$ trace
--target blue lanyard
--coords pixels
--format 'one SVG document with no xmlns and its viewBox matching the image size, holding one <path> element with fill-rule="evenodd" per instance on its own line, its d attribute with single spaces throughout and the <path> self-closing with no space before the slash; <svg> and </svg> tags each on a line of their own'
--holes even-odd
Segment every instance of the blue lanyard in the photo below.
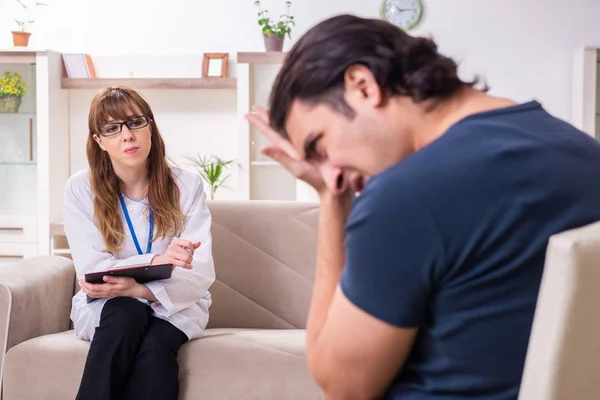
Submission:
<svg viewBox="0 0 600 400">
<path fill-rule="evenodd" d="M 131 234 L 133 240 L 136 248 L 139 255 L 143 255 L 133 227 L 131 220 L 121 193 L 119 193 L 119 200 L 124 214 Z M 151 240 L 152 240 L 154 224 L 153 217 L 153 213 L 151 209 L 149 209 L 149 228 L 148 241 L 147 245 L 146 254 L 151 253 L 152 244 Z"/>
</svg>

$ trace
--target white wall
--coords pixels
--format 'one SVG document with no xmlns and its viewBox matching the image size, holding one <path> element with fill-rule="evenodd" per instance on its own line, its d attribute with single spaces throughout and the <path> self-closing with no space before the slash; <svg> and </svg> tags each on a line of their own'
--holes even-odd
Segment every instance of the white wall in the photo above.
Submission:
<svg viewBox="0 0 600 400">
<path fill-rule="evenodd" d="M 423 0 L 426 7 L 424 21 L 414 34 L 434 35 L 443 51 L 460 59 L 466 75 L 476 72 L 484 75 L 497 93 L 521 100 L 537 97 L 553 112 L 565 117 L 569 114 L 569 72 L 572 50 L 584 44 L 600 46 L 600 1 L 592 0 Z M 227 52 L 263 50 L 253 0 L 233 0 L 216 2 L 207 0 L 49 0 L 51 6 L 41 11 L 32 27 L 31 46 L 53 48 L 63 51 L 80 51 L 96 55 L 137 54 L 199 54 L 210 51 Z M 310 26 L 325 17 L 344 12 L 377 17 L 380 0 L 303 0 L 293 2 L 292 8 L 298 24 L 292 37 L 296 38 Z M 7 28 L 14 26 L 15 0 L 1 0 L 0 5 L 0 26 L 7 27 L 0 39 L 0 47 L 10 46 L 11 38 Z M 265 7 L 277 15 L 283 11 L 284 0 L 261 0 Z"/>
<path fill-rule="evenodd" d="M 209 52 L 235 52 L 241 49 L 248 51 L 264 49 L 256 17 L 257 11 L 252 0 L 98 0 L 44 0 L 52 4 L 49 8 L 40 9 L 39 17 L 32 27 L 31 45 L 42 47 L 48 46 L 62 50 L 87 52 L 96 55 L 133 54 L 183 54 Z M 377 1 L 362 0 L 338 1 L 293 0 L 292 11 L 297 19 L 297 32 L 303 31 L 318 19 L 342 11 L 376 16 L 378 12 Z M 17 27 L 13 20 L 18 6 L 14 0 L 0 0 L 0 26 Z M 268 9 L 272 16 L 283 14 L 285 0 L 262 0 L 263 8 Z M 0 45 L 10 45 L 10 34 L 6 33 Z"/>
<path fill-rule="evenodd" d="M 426 6 L 424 21 L 413 34 L 432 35 L 438 42 L 442 51 L 461 61 L 461 72 L 467 79 L 474 73 L 482 74 L 492 88 L 492 93 L 523 101 L 535 98 L 557 116 L 568 119 L 570 114 L 570 72 L 573 49 L 585 45 L 600 46 L 600 0 L 423 0 Z M 32 28 L 31 46 L 48 47 L 61 51 L 86 52 L 95 57 L 114 55 L 200 55 L 204 52 L 262 51 L 263 45 L 252 0 L 233 0 L 216 2 L 207 0 L 50 0 L 51 6 L 41 12 Z M 235 101 L 227 91 L 209 97 L 197 93 L 181 99 L 181 93 L 148 93 L 156 112 L 161 115 L 163 133 L 169 136 L 168 144 L 173 152 L 191 148 L 228 152 L 225 143 L 235 135 L 234 118 Z M 294 39 L 316 22 L 330 15 L 346 12 L 373 17 L 378 17 L 380 0 L 303 0 L 294 2 L 292 9 L 298 24 L 293 34 Z M 77 94 L 71 109 L 77 115 L 72 121 L 72 129 L 84 131 L 89 94 Z M 0 27 L 14 26 L 14 1 L 0 0 Z M 283 11 L 284 0 L 262 0 L 263 6 L 277 15 Z M 198 119 L 193 129 L 189 127 L 189 115 L 199 109 L 205 110 L 205 116 Z M 0 47 L 11 46 L 10 34 L 5 31 L 0 38 Z M 74 168 L 82 163 L 76 155 L 79 149 L 73 148 Z"/>
</svg>

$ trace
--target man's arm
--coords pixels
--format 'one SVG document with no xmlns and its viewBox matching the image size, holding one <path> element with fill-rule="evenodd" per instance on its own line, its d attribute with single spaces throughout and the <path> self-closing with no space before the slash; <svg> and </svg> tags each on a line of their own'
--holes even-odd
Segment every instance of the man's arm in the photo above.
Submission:
<svg viewBox="0 0 600 400">
<path fill-rule="evenodd" d="M 336 287 L 340 279 L 344 264 L 344 255 L 343 244 L 345 236 L 344 231 L 344 225 L 351 210 L 351 199 L 346 196 L 336 196 L 326 193 L 321 198 L 318 230 L 317 263 L 313 293 L 307 321 L 307 347 L 309 363 L 315 356 L 315 346 L 319 341 L 319 335 L 328 317 L 329 309 L 333 299 Z"/>
<path fill-rule="evenodd" d="M 318 236 L 317 266 L 314 289 L 307 325 L 307 356 L 311 373 L 323 391 L 327 399 L 372 399 L 381 396 L 390 385 L 394 377 L 402 366 L 411 348 L 417 329 L 397 328 L 368 314 L 352 304 L 344 295 L 338 286 L 344 266 L 344 227 L 350 211 L 351 199 L 344 197 L 338 197 L 327 194 L 322 197 Z"/>
</svg>

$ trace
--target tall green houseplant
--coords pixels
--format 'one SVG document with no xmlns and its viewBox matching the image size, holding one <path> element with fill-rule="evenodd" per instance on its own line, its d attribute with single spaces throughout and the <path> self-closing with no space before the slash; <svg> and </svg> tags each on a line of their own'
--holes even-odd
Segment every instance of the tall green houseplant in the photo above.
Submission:
<svg viewBox="0 0 600 400">
<path fill-rule="evenodd" d="M 262 30 L 266 51 L 282 51 L 284 41 L 286 34 L 291 40 L 291 30 L 292 26 L 295 26 L 294 16 L 290 15 L 290 8 L 292 4 L 289 0 L 285 2 L 286 10 L 285 14 L 281 15 L 278 21 L 273 20 L 268 16 L 268 11 L 261 8 L 260 0 L 256 0 L 254 3 L 258 10 L 258 23 Z"/>
<path fill-rule="evenodd" d="M 203 156 L 198 155 L 194 156 L 185 156 L 185 158 L 189 160 L 200 175 L 210 187 L 210 199 L 213 200 L 218 189 L 222 187 L 229 188 L 223 184 L 229 179 L 230 175 L 224 175 L 226 169 L 234 164 L 236 160 L 224 160 L 216 156 Z"/>
</svg>

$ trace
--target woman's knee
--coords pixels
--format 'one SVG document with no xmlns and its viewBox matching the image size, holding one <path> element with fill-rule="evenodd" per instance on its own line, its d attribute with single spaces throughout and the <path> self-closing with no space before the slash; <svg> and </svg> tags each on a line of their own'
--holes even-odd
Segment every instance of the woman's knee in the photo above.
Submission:
<svg viewBox="0 0 600 400">
<path fill-rule="evenodd" d="M 168 322 L 158 319 L 151 321 L 151 326 L 148 330 L 141 345 L 140 352 L 145 352 L 150 358 L 170 357 L 177 358 L 180 347 L 187 341 L 187 336 Z"/>
<path fill-rule="evenodd" d="M 102 311 L 100 321 L 100 325 L 113 324 L 121 326 L 123 330 L 144 328 L 147 326 L 149 315 L 148 306 L 136 299 L 129 297 L 117 297 L 108 300 L 105 304 Z"/>
</svg>

